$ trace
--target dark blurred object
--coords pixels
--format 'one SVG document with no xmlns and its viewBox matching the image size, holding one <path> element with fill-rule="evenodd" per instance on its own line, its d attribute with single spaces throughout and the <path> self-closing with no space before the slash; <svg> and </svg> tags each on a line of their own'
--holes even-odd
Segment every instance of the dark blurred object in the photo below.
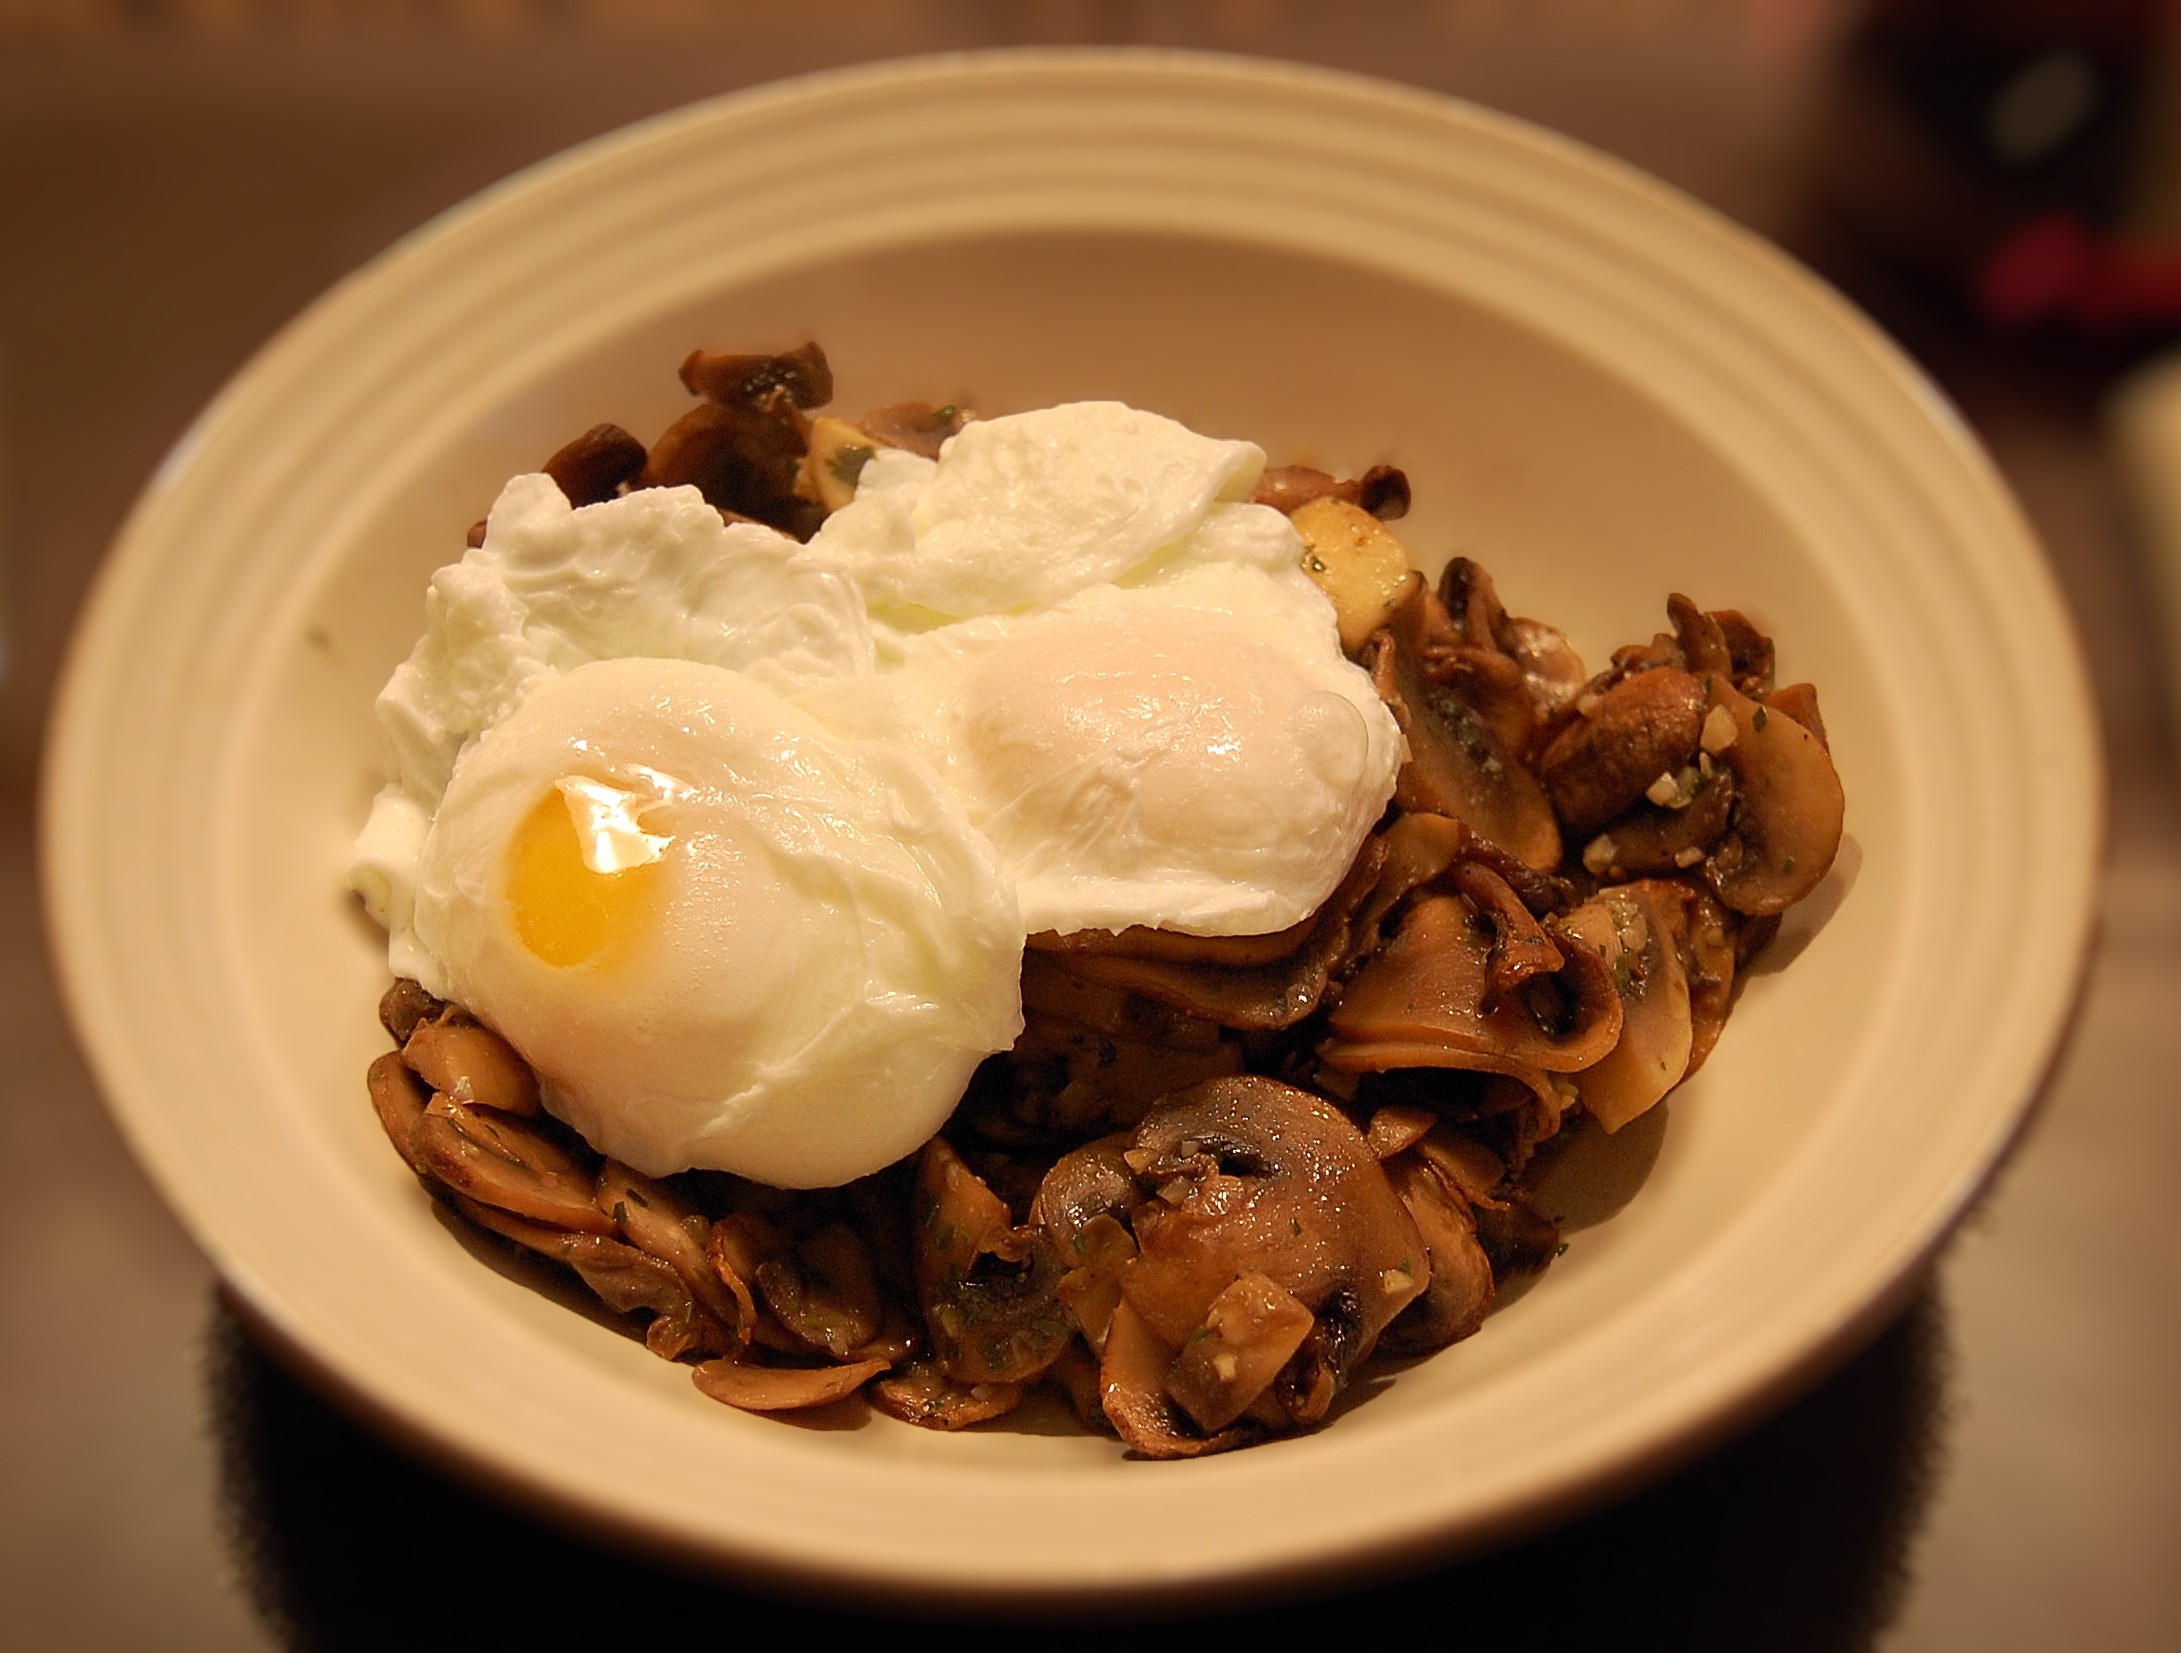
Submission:
<svg viewBox="0 0 2181 1653">
<path fill-rule="evenodd" d="M 2172 188 L 2162 92 L 2172 81 L 2175 5 L 2169 0 L 1876 0 L 1845 44 L 1835 102 L 1820 136 L 1820 164 L 1833 205 L 1884 252 L 1934 282 L 1990 331 L 2057 339 L 2125 359 L 2181 334 L 2181 239 L 2157 208 Z"/>
<path fill-rule="evenodd" d="M 1455 1639 L 1505 1653 L 1551 1653 L 1572 1647 L 1834 1653 L 1869 1648 L 1900 1609 L 1909 1553 L 1939 1471 L 1950 1343 L 1941 1290 L 1928 1282 L 1891 1325 L 1810 1393 L 1720 1451 L 1619 1504 L 1511 1550 L 1332 1598 L 1235 1606 L 1192 1627 L 1071 1612 L 1040 1620 L 986 1621 L 974 1636 L 1089 1653 L 1160 1646 L 1208 1632 L 1259 1645 L 1346 1645 L 1362 1627 L 1387 1645 L 1441 1646 Z M 402 1456 L 338 1414 L 260 1350 L 225 1302 L 215 1304 L 207 1340 L 224 1523 L 244 1585 L 282 1644 L 301 1653 L 588 1647 L 626 1643 L 703 1646 L 723 1632 L 788 1646 L 900 1639 L 901 1627 L 851 1603 L 780 1600 L 600 1550 L 522 1514 L 498 1508 Z"/>
</svg>

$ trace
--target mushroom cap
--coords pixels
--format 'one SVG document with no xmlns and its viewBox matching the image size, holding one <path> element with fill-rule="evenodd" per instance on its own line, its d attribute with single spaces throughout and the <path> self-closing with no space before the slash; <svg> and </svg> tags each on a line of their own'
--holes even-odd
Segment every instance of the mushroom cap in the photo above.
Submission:
<svg viewBox="0 0 2181 1653">
<path fill-rule="evenodd" d="M 1718 756 L 1736 775 L 1737 797 L 1726 839 L 1706 864 L 1706 874 L 1722 902 L 1736 912 L 1754 917 L 1778 914 L 1812 891 L 1828 872 L 1837 853 L 1844 826 L 1845 798 L 1839 777 L 1823 741 L 1792 717 L 1750 698 L 1723 680 L 1713 679 L 1710 693 L 1734 718 L 1735 738 Z"/>
<path fill-rule="evenodd" d="M 1359 1129 L 1347 1116 L 1316 1095 L 1262 1076 L 1241 1075 L 1204 1082 L 1154 1108 L 1137 1131 L 1130 1162 L 1163 1192 L 1137 1209 L 1134 1226 L 1141 1252 L 1123 1271 L 1123 1295 L 1154 1334 L 1178 1349 L 1203 1322 L 1214 1300 L 1245 1273 L 1261 1273 L 1316 1313 L 1343 1288 L 1353 1292 L 1360 1308 L 1356 1359 L 1363 1357 L 1383 1327 L 1428 1283 L 1429 1265 L 1421 1237 Z"/>
</svg>

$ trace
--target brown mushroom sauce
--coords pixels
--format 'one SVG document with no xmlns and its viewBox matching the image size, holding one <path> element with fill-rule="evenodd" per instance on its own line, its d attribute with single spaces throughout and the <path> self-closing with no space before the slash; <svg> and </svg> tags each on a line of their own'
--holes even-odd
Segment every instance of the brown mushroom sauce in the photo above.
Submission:
<svg viewBox="0 0 2181 1653">
<path fill-rule="evenodd" d="M 1032 936 L 1023 971 L 1026 1028 L 1016 1048 L 985 1063 L 946 1129 L 914 1159 L 837 1190 L 786 1192 L 703 1171 L 655 1181 L 605 1159 L 540 1109 L 536 1079 L 498 1034 L 405 980 L 386 993 L 380 1017 L 399 1048 L 371 1064 L 368 1091 L 393 1145 L 431 1192 L 476 1225 L 568 1268 L 715 1399 L 756 1411 L 822 1406 L 859 1392 L 893 1417 L 949 1431 L 1004 1415 L 1042 1384 L 1145 1458 L 1195 1457 L 1318 1425 L 1375 1350 L 1415 1358 L 1476 1332 L 1508 1280 L 1549 1264 L 1560 1238 L 1524 1181 L 1536 1149 L 1582 1116 L 1617 1131 L 1697 1069 L 1720 1035 L 1741 969 L 1832 864 L 1844 805 L 1811 685 L 1775 685 L 1772 643 L 1742 614 L 1669 599 L 1670 630 L 1620 650 L 1592 677 L 1552 626 L 1507 615 L 1482 567 L 1458 557 L 1434 590 L 1410 577 L 1355 655 L 1393 709 L 1409 743 L 1394 802 L 1340 887 L 1314 917 L 1275 935 L 1208 939 L 1149 931 Z M 970 414 L 908 402 L 851 422 L 807 414 L 832 396 L 826 357 L 812 343 L 778 357 L 690 355 L 680 376 L 699 401 L 649 449 L 617 426 L 594 426 L 545 464 L 577 504 L 648 486 L 694 483 L 721 512 L 807 538 L 881 445 L 932 453 Z M 1408 480 L 1385 466 L 1350 481 L 1298 467 L 1268 471 L 1256 498 L 1286 512 L 1328 497 L 1388 519 L 1407 509 Z"/>
</svg>

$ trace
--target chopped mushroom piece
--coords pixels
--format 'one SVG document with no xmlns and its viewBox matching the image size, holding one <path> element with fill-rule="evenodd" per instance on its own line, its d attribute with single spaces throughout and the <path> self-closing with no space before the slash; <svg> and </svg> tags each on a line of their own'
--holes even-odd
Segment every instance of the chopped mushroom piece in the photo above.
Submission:
<svg viewBox="0 0 2181 1653">
<path fill-rule="evenodd" d="M 1263 1273 L 1249 1269 L 1213 1299 L 1200 1326 L 1185 1341 L 1166 1378 L 1166 1391 L 1205 1433 L 1213 1434 L 1236 1420 L 1256 1402 L 1309 1335 L 1316 1321 L 1309 1307 Z"/>
<path fill-rule="evenodd" d="M 1566 929 L 1603 958 L 1623 1006 L 1622 1031 L 1611 1052 L 1573 1077 L 1586 1109 L 1611 1133 L 1651 1108 L 1685 1075 L 1693 1045 L 1689 990 L 1674 941 L 1675 914 L 1644 884 L 1609 887 L 1563 920 Z"/>
<path fill-rule="evenodd" d="M 1302 567 L 1333 604 L 1342 648 L 1355 655 L 1407 597 L 1422 595 L 1425 587 L 1399 540 L 1375 517 L 1356 504 L 1328 493 L 1295 507 L 1289 518 L 1304 543 Z"/>
<path fill-rule="evenodd" d="M 680 366 L 680 378 L 690 393 L 717 403 L 741 403 L 770 408 L 787 407 L 806 409 L 827 405 L 834 395 L 833 375 L 824 351 L 813 341 L 781 354 L 713 354 L 700 349 L 692 351 Z"/>
<path fill-rule="evenodd" d="M 1167 1392 L 1165 1384 L 1176 1350 L 1157 1336 L 1139 1313 L 1124 1301 L 1116 1310 L 1100 1364 L 1103 1411 L 1125 1444 L 1142 1456 L 1155 1459 L 1189 1458 L 1229 1450 L 1261 1437 L 1263 1431 L 1245 1419 L 1209 1436 L 1198 1433 Z"/>
<path fill-rule="evenodd" d="M 644 445 L 621 426 L 601 422 L 555 452 L 542 467 L 574 507 L 598 503 L 614 498 L 623 484 L 631 483 L 643 472 L 648 456 Z"/>
<path fill-rule="evenodd" d="M 807 446 L 800 418 L 792 408 L 776 413 L 745 404 L 724 404 L 706 401 L 689 410 L 657 440 L 635 485 L 641 487 L 696 486 L 710 504 L 739 517 L 761 522 L 805 540 L 824 518 L 824 508 L 795 494 Z"/>
<path fill-rule="evenodd" d="M 778 1367 L 759 1365 L 732 1356 L 704 1362 L 693 1369 L 694 1383 L 706 1396 L 742 1410 L 759 1412 L 808 1409 L 845 1399 L 887 1368 L 887 1362 L 875 1359 L 828 1367 Z"/>
<path fill-rule="evenodd" d="M 1308 466 L 1267 467 L 1250 496 L 1250 503 L 1267 505 L 1288 515 L 1318 498 L 1330 497 L 1355 505 L 1381 521 L 1396 520 L 1405 515 L 1413 499 L 1406 474 L 1391 465 L 1374 465 L 1357 479 L 1338 479 L 1327 473 Z"/>
<path fill-rule="evenodd" d="M 403 1061 L 433 1090 L 467 1106 L 479 1106 L 523 1116 L 535 1116 L 542 1110 L 536 1076 L 501 1036 L 464 1013 L 450 1009 L 415 1025 L 402 1050 Z"/>
</svg>

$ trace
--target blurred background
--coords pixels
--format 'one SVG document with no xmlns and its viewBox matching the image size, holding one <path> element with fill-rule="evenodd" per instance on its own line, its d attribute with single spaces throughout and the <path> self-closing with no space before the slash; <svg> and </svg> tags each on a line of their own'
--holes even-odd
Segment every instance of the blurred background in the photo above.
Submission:
<svg viewBox="0 0 2181 1653">
<path fill-rule="evenodd" d="M 32 820 L 42 726 L 72 617 L 132 497 L 220 383 L 316 293 L 432 214 L 525 163 L 659 109 L 787 75 L 912 53 L 1075 41 L 1185 47 L 1294 59 L 1401 80 L 1526 117 L 1642 166 L 1799 255 L 1870 311 L 1920 360 L 1989 448 L 2041 537 L 2080 626 L 2106 729 L 2112 829 L 2101 929 L 2074 1029 L 2028 1137 L 1902 1318 L 1809 1395 L 1670 1479 L 1511 1550 L 1278 1615 L 1281 1630 L 1561 1647 L 1990 1649 L 2181 1647 L 2181 1239 L 2170 1188 L 2181 1168 L 2181 834 L 2174 745 L 2181 570 L 2181 216 L 2181 28 L 2160 0 L 1085 0 L 827 0 L 806 7 L 643 0 L 0 0 L 0 970 L 0 1160 L 11 1172 L 0 1229 L 0 1621 L 62 1648 L 469 1647 L 819 1628 L 826 1613 L 659 1571 L 497 1508 L 374 1440 L 256 1349 L 120 1144 L 67 1030 L 40 940 Z M 1134 1645 L 1173 1630 L 1129 1625 L 1044 1632 L 1058 1645 Z M 2037 899 L 2029 867 L 1999 901 Z"/>
</svg>

